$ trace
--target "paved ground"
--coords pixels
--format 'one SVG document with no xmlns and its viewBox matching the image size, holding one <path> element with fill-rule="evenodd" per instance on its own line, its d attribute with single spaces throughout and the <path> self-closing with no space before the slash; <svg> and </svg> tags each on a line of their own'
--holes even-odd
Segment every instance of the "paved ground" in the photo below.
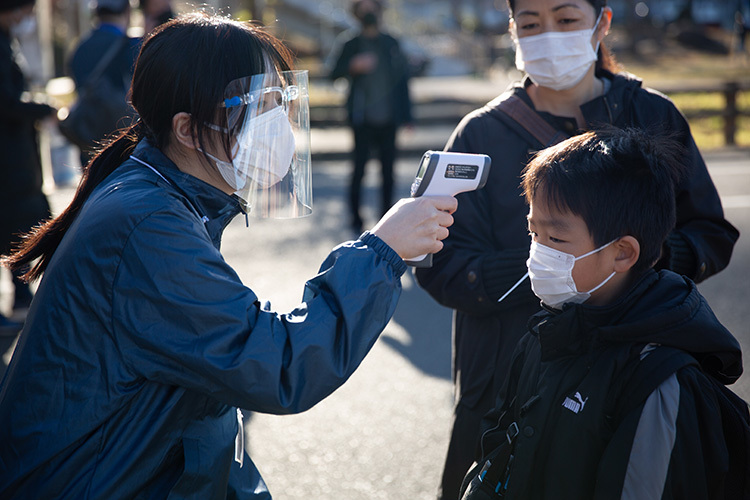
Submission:
<svg viewBox="0 0 750 500">
<path fill-rule="evenodd" d="M 347 384 L 312 410 L 297 416 L 252 415 L 247 426 L 250 451 L 277 500 L 308 499 L 359 500 L 382 498 L 395 499 L 434 499 L 448 436 L 452 399 L 450 375 L 450 312 L 434 303 L 407 274 L 403 280 L 404 291 L 395 316 L 367 359 Z M 346 228 L 344 197 L 348 172 L 347 163 L 321 161 L 314 164 L 315 213 L 307 219 L 284 221 L 252 221 L 248 229 L 240 218 L 232 223 L 225 234 L 223 249 L 227 259 L 237 270 L 243 281 L 281 312 L 293 308 L 301 296 L 304 281 L 315 274 L 320 263 L 335 244 L 351 237 Z M 728 269 L 700 286 L 721 321 L 741 339 L 745 352 L 750 352 L 750 335 L 746 299 L 750 291 L 750 209 L 750 151 L 728 150 L 706 155 L 710 170 L 724 201 L 727 217 L 745 235 L 740 241 Z M 417 165 L 415 157 L 397 162 L 398 196 L 406 196 Z M 399 140 L 418 142 L 426 147 L 440 147 L 446 136 L 436 137 L 433 131 L 416 130 L 402 135 Z M 368 207 L 376 207 L 377 170 L 373 164 L 366 175 L 364 200 Z M 73 189 L 63 187 L 50 196 L 56 212 L 69 201 Z M 750 376 L 743 377 L 734 389 L 745 398 L 750 400 Z M 0 339 L 0 350 L 7 365 L 13 347 L 12 340 Z M 350 139 L 339 131 L 330 138 L 342 144 Z M 3 304 L 7 308 L 7 283 L 2 284 Z M 375 223 L 375 211 L 367 211 L 367 223 Z"/>
</svg>

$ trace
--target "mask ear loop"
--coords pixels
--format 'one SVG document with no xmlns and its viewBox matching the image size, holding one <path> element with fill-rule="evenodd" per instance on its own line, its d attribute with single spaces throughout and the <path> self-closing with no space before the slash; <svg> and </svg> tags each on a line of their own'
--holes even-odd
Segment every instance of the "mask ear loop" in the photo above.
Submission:
<svg viewBox="0 0 750 500">
<path fill-rule="evenodd" d="M 598 285 L 592 289 L 585 293 L 589 294 L 589 295 L 599 289 L 607 283 L 617 272 L 613 271 L 605 280 Z"/>
<path fill-rule="evenodd" d="M 596 32 L 600 22 L 603 15 L 603 13 L 604 7 L 603 6 L 592 29 L 592 37 L 596 35 Z M 596 45 L 594 52 L 598 54 L 599 49 L 601 41 L 597 40 Z"/>
<path fill-rule="evenodd" d="M 529 275 L 528 271 L 527 273 L 522 276 L 504 295 L 497 300 L 497 302 L 501 302 L 503 300 L 522 283 Z"/>
<path fill-rule="evenodd" d="M 602 250 L 618 240 L 620 239 L 617 238 L 600 247 L 589 252 L 574 259 L 575 262 L 586 257 L 594 254 Z M 592 289 L 585 293 L 591 294 L 606 284 L 617 272 L 615 271 L 611 274 L 603 281 L 598 285 Z"/>
</svg>

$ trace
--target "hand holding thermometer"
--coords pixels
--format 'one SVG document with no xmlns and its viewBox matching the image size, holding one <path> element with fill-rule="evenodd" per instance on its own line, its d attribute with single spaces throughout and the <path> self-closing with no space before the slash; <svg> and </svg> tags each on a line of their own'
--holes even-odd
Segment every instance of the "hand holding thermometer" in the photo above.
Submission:
<svg viewBox="0 0 750 500">
<path fill-rule="evenodd" d="M 422 158 L 414 181 L 411 187 L 411 197 L 448 195 L 453 196 L 463 192 L 479 189 L 485 185 L 489 173 L 491 161 L 488 155 L 437 151 L 426 151 Z M 427 254 L 405 262 L 409 265 L 416 267 L 432 267 L 432 254 Z"/>
</svg>

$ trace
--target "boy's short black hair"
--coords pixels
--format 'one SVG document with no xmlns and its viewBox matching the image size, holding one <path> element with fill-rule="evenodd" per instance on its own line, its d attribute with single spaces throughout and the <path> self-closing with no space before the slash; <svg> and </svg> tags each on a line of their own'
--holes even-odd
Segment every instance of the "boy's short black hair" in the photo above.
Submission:
<svg viewBox="0 0 750 500">
<path fill-rule="evenodd" d="M 680 161 L 684 150 L 680 143 L 668 137 L 633 128 L 620 129 L 608 128 L 579 135 L 539 152 L 530 162 L 522 174 L 522 187 L 527 201 L 530 205 L 537 196 L 542 196 L 548 205 L 560 211 L 573 213 L 584 220 L 597 247 L 626 235 L 634 236 L 640 244 L 640 257 L 632 269 L 636 273 L 641 273 L 652 267 L 659 258 L 664 241 L 676 222 L 675 191 L 684 169 Z"/>
</svg>

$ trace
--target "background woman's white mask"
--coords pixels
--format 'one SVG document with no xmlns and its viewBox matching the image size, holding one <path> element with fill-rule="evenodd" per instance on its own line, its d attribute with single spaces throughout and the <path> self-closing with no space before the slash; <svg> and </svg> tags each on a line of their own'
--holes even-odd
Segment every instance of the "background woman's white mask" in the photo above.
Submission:
<svg viewBox="0 0 750 500">
<path fill-rule="evenodd" d="M 593 63 L 597 60 L 598 41 L 596 47 L 592 46 L 592 39 L 603 13 L 601 11 L 593 28 L 589 29 L 566 32 L 547 32 L 521 38 L 517 37 L 517 26 L 511 31 L 516 49 L 516 65 L 519 70 L 527 73 L 533 82 L 540 86 L 550 88 L 554 90 L 562 90 L 571 88 L 581 81 Z"/>
</svg>

